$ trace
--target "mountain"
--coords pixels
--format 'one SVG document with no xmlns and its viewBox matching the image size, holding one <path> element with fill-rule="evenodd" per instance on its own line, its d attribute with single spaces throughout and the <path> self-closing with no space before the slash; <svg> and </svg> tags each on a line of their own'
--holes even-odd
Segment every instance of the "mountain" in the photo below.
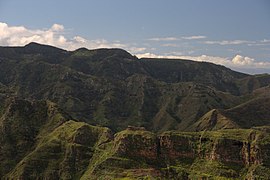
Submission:
<svg viewBox="0 0 270 180">
<path fill-rule="evenodd" d="M 229 109 L 253 99 L 247 96 L 257 89 L 265 87 L 270 83 L 270 75 L 249 75 L 233 71 L 223 66 L 205 62 L 198 62 L 186 60 L 152 59 L 140 59 L 121 49 L 105 49 L 89 50 L 82 48 L 75 51 L 67 51 L 50 46 L 35 43 L 31 43 L 23 47 L 0 47 L 0 82 L 13 91 L 16 96 L 28 99 L 49 100 L 57 104 L 75 119 L 94 125 L 106 126 L 116 131 L 125 129 L 128 125 L 141 126 L 153 131 L 162 131 L 174 129 L 186 130 L 206 113 L 214 109 Z"/>
<path fill-rule="evenodd" d="M 237 72 L 225 67 L 211 63 L 183 60 L 138 58 L 121 49 L 103 49 L 89 50 L 85 48 L 69 51 L 46 45 L 31 43 L 23 47 L 0 47 L 0 177 L 4 179 L 269 179 L 270 169 L 270 74 L 251 75 Z"/>
</svg>

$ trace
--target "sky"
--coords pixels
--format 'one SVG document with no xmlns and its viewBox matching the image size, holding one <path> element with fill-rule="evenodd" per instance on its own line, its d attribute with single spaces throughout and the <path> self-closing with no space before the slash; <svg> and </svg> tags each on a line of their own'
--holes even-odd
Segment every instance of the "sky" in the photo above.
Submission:
<svg viewBox="0 0 270 180">
<path fill-rule="evenodd" d="M 78 0 L 74 1 L 68 0 L 0 0 L 0 46 L 23 46 L 31 42 L 53 45 L 68 50 L 74 50 L 81 47 L 85 47 L 89 49 L 104 48 L 122 48 L 139 57 L 190 59 L 197 61 L 206 61 L 227 66 L 232 69 L 248 73 L 270 73 L 270 0 L 264 0 L 151 0 Z"/>
</svg>

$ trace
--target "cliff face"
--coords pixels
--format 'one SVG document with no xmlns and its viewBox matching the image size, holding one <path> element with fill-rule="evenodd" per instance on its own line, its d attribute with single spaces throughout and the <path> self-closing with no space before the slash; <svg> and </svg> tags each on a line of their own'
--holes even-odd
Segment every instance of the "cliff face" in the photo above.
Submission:
<svg viewBox="0 0 270 180">
<path fill-rule="evenodd" d="M 8 172 L 23 158 L 30 152 L 32 151 L 35 146 L 36 141 L 41 137 L 45 136 L 55 128 L 59 126 L 67 120 L 70 116 L 60 110 L 55 104 L 48 101 L 29 101 L 16 98 L 10 98 L 6 99 L 2 99 L 0 103 L 1 108 L 0 119 L 0 176 L 2 176 Z"/>
<path fill-rule="evenodd" d="M 261 130 L 233 130 L 206 132 L 190 133 L 166 132 L 160 135 L 156 135 L 147 131 L 141 130 L 127 130 L 117 133 L 112 143 L 109 147 L 110 153 L 105 149 L 106 158 L 100 163 L 96 163 L 90 174 L 85 174 L 84 178 L 98 176 L 107 177 L 124 177 L 128 176 L 134 178 L 150 176 L 154 178 L 161 177 L 165 179 L 180 178 L 201 178 L 205 177 L 220 178 L 247 178 L 251 179 L 256 177 L 265 178 L 270 176 L 266 174 L 269 170 L 269 149 L 270 142 L 268 142 L 269 134 L 266 129 Z M 260 168 L 260 174 L 255 172 Z"/>
<path fill-rule="evenodd" d="M 49 102 L 41 101 L 31 101 L 16 99 L 9 99 L 4 104 L 1 119 L 1 149 L 0 168 L 2 177 L 13 179 L 38 179 L 42 178 L 53 179 L 95 179 L 100 178 L 111 179 L 128 177 L 134 179 L 147 178 L 177 179 L 218 178 L 245 178 L 249 179 L 260 178 L 269 178 L 270 164 L 270 127 L 265 127 L 246 129 L 193 132 L 167 131 L 161 134 L 157 134 L 147 131 L 143 128 L 130 127 L 123 131 L 114 134 L 107 128 L 92 126 L 82 122 L 74 121 L 54 104 Z"/>
<path fill-rule="evenodd" d="M 266 139 L 269 138 L 269 133 L 264 129 L 263 131 L 251 130 L 229 130 L 208 132 L 192 133 L 188 134 L 182 133 L 171 134 L 165 135 L 165 141 L 160 145 L 165 144 L 163 154 L 170 163 L 179 162 L 191 162 L 191 174 L 197 171 L 203 173 L 207 174 L 210 176 L 221 176 L 235 178 L 240 176 L 245 177 L 245 170 L 250 171 L 250 167 L 258 167 L 262 166 L 269 168 L 269 149 L 268 151 L 269 143 Z M 203 166 L 206 163 L 218 163 L 220 166 L 208 166 L 209 169 L 204 169 Z M 202 166 L 197 166 L 198 159 Z M 164 139 L 163 135 L 160 139 Z M 240 171 L 243 174 L 239 174 Z M 193 169 L 192 167 L 197 167 Z"/>
<path fill-rule="evenodd" d="M 13 170 L 6 175 L 7 178 L 30 179 L 73 179 L 81 176 L 86 169 L 89 163 L 89 161 L 92 157 L 94 152 L 94 146 L 104 139 L 106 139 L 109 133 L 106 128 L 92 127 L 86 124 L 72 121 L 68 121 L 59 127 L 55 129 L 52 133 L 40 140 L 34 150 L 22 159 L 16 166 Z"/>
</svg>

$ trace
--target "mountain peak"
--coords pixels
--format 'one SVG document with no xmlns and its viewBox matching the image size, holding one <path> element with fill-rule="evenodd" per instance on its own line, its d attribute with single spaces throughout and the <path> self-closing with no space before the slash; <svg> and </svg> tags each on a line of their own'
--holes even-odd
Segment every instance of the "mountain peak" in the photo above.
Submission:
<svg viewBox="0 0 270 180">
<path fill-rule="evenodd" d="M 32 53 L 30 54 L 37 53 L 57 53 L 65 51 L 65 50 L 49 45 L 40 44 L 36 42 L 32 42 L 28 44 L 23 47 L 27 54 L 28 53 Z"/>
<path fill-rule="evenodd" d="M 25 45 L 25 47 L 34 46 L 41 46 L 43 45 L 42 44 L 35 42 L 30 42 L 30 43 Z M 47 46 L 48 45 L 44 45 L 42 46 Z"/>
<path fill-rule="evenodd" d="M 133 54 L 132 56 L 130 53 L 123 49 L 119 48 L 103 48 L 99 49 L 92 50 L 92 51 L 96 51 L 98 54 L 102 54 L 108 56 L 114 56 L 114 55 L 119 57 L 126 58 L 133 58 Z"/>
<path fill-rule="evenodd" d="M 25 45 L 24 48 L 38 48 L 36 47 L 42 48 L 40 47 L 46 48 L 44 47 L 51 48 L 56 48 L 56 47 L 49 45 L 42 44 L 35 42 L 30 42 L 30 43 Z"/>
<path fill-rule="evenodd" d="M 90 51 L 90 50 L 84 47 L 82 47 L 77 49 L 76 48 L 75 52 L 86 51 Z"/>
</svg>

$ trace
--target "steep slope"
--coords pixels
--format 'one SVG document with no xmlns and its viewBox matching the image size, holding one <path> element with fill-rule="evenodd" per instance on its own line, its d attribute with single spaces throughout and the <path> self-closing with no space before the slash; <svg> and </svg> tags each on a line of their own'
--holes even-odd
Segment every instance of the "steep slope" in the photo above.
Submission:
<svg viewBox="0 0 270 180">
<path fill-rule="evenodd" d="M 247 94 L 251 93 L 255 90 L 266 86 L 269 86 L 270 82 L 270 75 L 268 74 L 259 74 L 261 75 L 256 75 L 243 78 L 238 80 L 237 82 L 239 89 L 239 90 L 241 93 L 242 94 Z"/>
<path fill-rule="evenodd" d="M 213 130 L 228 129 L 239 128 L 239 125 L 237 124 L 232 120 L 225 116 L 223 112 L 219 110 L 215 109 L 213 109 L 200 118 L 196 123 L 188 128 L 189 131 L 198 131 L 209 130 Z"/>
<path fill-rule="evenodd" d="M 113 134 L 109 128 L 93 126 L 86 123 L 74 121 L 69 115 L 58 108 L 56 104 L 48 101 L 31 101 L 14 97 L 6 97 L 2 91 L 0 127 L 0 174 L 3 179 L 114 179 L 121 178 L 140 179 L 144 178 L 161 179 L 196 179 L 204 178 L 265 179 L 269 178 L 270 166 L 270 127 L 266 126 L 249 129 L 237 129 L 210 131 L 192 132 L 168 131 L 158 134 L 147 131 L 142 127 L 135 127 L 129 126 L 126 130 Z M 243 105 L 227 110 L 233 112 Z M 256 99 L 246 104 L 256 103 Z"/>
<path fill-rule="evenodd" d="M 240 79 L 248 76 L 249 75 L 233 71 L 223 66 L 205 62 L 199 62 L 187 60 L 181 60 L 159 59 L 142 59 L 142 61 L 146 66 L 151 74 L 151 76 L 155 78 L 169 83 L 184 82 L 190 82 L 190 81 L 203 84 L 208 86 L 212 86 L 218 90 L 225 92 L 229 92 L 235 95 L 239 95 L 240 93 L 237 86 L 234 82 L 236 79 Z"/>
<path fill-rule="evenodd" d="M 251 128 L 257 126 L 270 125 L 270 113 L 269 109 L 270 105 L 270 93 L 260 96 L 256 98 L 232 108 L 224 110 L 217 110 L 215 109 L 208 112 L 193 125 L 189 127 L 190 132 L 191 131 L 212 130 L 238 128 Z"/>
<path fill-rule="evenodd" d="M 269 125 L 270 123 L 270 113 L 269 109 L 270 105 L 270 96 L 266 97 L 254 99 L 250 101 L 235 107 L 231 109 L 225 110 L 224 113 L 227 117 L 234 120 L 241 127 L 245 128 L 249 128 L 255 126 Z"/>
<path fill-rule="evenodd" d="M 248 130 L 239 129 L 235 130 L 212 131 L 183 133 L 184 132 L 166 132 L 159 135 L 144 130 L 143 128 L 131 127 L 112 136 L 110 131 L 106 128 L 94 127 L 81 122 L 68 121 L 58 127 L 45 137 L 41 139 L 35 149 L 19 162 L 5 177 L 19 179 L 35 179 L 39 178 L 52 179 L 119 179 L 123 178 L 138 179 L 146 178 L 155 179 L 193 179 L 208 178 L 215 179 L 219 178 L 228 179 L 265 179 L 269 178 L 270 164 L 270 146 L 269 127 L 264 127 Z"/>
<path fill-rule="evenodd" d="M 81 179 L 93 178 L 94 179 L 98 177 L 110 179 L 127 177 L 136 179 L 143 178 L 151 178 L 174 179 L 223 178 L 268 178 L 269 166 L 269 140 L 269 128 L 264 128 L 257 130 L 233 130 L 210 132 L 192 133 L 166 132 L 158 136 L 154 134 L 140 129 L 130 128 L 115 135 L 115 139 L 113 143 L 108 143 L 103 151 L 99 151 L 98 155 L 103 160 L 96 159 L 89 164 L 96 164 L 89 168 Z M 260 159 L 262 154 L 266 159 Z"/>
<path fill-rule="evenodd" d="M 68 119 L 70 119 L 70 116 L 63 112 L 54 104 L 48 101 L 29 101 L 16 98 L 9 98 L 7 99 L 2 99 L 1 104 L 0 131 L 0 163 L 0 175 L 1 177 L 15 167 L 15 165 L 35 147 L 37 140 L 41 137 L 46 136 L 46 134 L 50 132 L 56 127 L 60 125 Z"/>
<path fill-rule="evenodd" d="M 124 130 L 128 125 L 143 126 L 150 130 L 159 131 L 174 129 L 186 130 L 207 112 L 213 109 L 229 109 L 257 97 L 251 93 L 266 87 L 270 79 L 270 75 L 253 76 L 233 71 L 223 66 L 205 62 L 198 62 L 186 60 L 151 59 L 139 59 L 125 51 L 120 49 L 105 49 L 89 50 L 82 48 L 75 51 L 67 51 L 50 46 L 42 45 L 35 43 L 31 43 L 23 47 L 0 47 L 0 84 L 8 89 L 18 96 L 23 98 L 40 100 L 45 99 L 56 103 L 74 118 L 95 125 L 100 125 L 109 127 L 116 131 Z"/>
<path fill-rule="evenodd" d="M 75 179 L 79 178 L 86 169 L 88 165 L 90 159 L 93 157 L 94 147 L 108 140 L 110 133 L 107 128 L 95 127 L 89 125 L 81 122 L 67 121 L 46 136 L 44 136 L 39 140 L 37 145 L 33 151 L 24 157 L 16 166 L 13 170 L 6 175 L 6 178 L 11 179 L 71 179 Z"/>
</svg>

